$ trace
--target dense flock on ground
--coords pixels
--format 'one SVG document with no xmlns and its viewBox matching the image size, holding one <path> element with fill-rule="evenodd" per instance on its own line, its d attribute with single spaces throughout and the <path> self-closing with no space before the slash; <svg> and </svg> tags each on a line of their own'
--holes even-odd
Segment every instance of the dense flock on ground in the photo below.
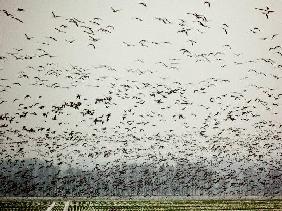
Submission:
<svg viewBox="0 0 282 211">
<path fill-rule="evenodd" d="M 247 195 L 278 196 L 282 194 L 282 107 L 282 63 L 281 30 L 282 4 L 278 1 L 225 1 L 221 0 L 199 1 L 133 1 L 129 0 L 85 1 L 20 1 L 0 1 L 1 44 L 0 49 L 0 196 L 150 196 L 161 195 L 184 196 L 243 196 Z"/>
</svg>

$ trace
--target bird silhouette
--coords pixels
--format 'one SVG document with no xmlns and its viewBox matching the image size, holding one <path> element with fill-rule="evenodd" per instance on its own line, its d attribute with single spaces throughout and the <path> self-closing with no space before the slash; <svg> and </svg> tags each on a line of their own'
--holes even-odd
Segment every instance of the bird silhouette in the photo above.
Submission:
<svg viewBox="0 0 282 211">
<path fill-rule="evenodd" d="M 111 8 L 112 12 L 115 13 L 122 11 L 119 9 L 114 9 L 112 6 Z"/>
</svg>

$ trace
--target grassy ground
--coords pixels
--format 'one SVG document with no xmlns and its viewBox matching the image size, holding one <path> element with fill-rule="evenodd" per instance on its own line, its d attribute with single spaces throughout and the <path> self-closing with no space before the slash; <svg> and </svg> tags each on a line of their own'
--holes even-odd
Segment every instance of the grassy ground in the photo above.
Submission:
<svg viewBox="0 0 282 211">
<path fill-rule="evenodd" d="M 58 199 L 0 199 L 0 211 L 84 211 L 109 210 L 113 211 L 124 210 L 133 210 L 137 211 L 142 210 L 179 210 L 282 210 L 282 200 L 209 200 L 121 200 L 115 199 L 111 200 L 101 199 L 67 199 L 69 200 Z"/>
</svg>

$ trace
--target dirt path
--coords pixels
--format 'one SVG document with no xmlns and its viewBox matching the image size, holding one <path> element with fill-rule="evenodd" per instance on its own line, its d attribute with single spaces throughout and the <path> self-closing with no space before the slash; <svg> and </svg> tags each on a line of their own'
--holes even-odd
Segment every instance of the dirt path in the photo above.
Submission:
<svg viewBox="0 0 282 211">
<path fill-rule="evenodd" d="M 68 206 L 69 208 L 70 201 L 66 201 L 65 204 L 63 211 L 68 211 Z"/>
<path fill-rule="evenodd" d="M 46 211 L 51 211 L 54 206 L 55 206 L 55 202 L 53 202 L 47 209 Z"/>
</svg>

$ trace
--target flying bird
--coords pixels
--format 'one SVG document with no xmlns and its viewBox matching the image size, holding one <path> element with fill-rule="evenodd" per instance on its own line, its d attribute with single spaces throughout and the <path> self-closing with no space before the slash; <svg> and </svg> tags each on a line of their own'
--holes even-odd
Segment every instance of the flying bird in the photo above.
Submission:
<svg viewBox="0 0 282 211">
<path fill-rule="evenodd" d="M 261 11 L 262 14 L 266 16 L 267 19 L 269 19 L 269 14 L 274 13 L 274 11 L 273 10 L 269 10 L 271 9 L 267 6 L 266 5 L 266 9 L 260 8 L 254 8 L 257 10 Z"/>
<path fill-rule="evenodd" d="M 205 1 L 204 4 L 206 4 L 209 8 L 211 5 L 211 3 L 207 1 Z"/>
<path fill-rule="evenodd" d="M 52 13 L 53 18 L 58 18 L 62 16 L 60 16 L 55 14 L 53 10 Z"/>
<path fill-rule="evenodd" d="M 119 9 L 114 9 L 112 6 L 111 8 L 112 12 L 115 13 L 122 11 Z"/>
<path fill-rule="evenodd" d="M 147 4 L 143 2 L 140 2 L 139 4 L 145 7 L 147 7 Z"/>
<path fill-rule="evenodd" d="M 34 38 L 35 37 L 28 36 L 25 32 L 25 36 L 27 40 L 30 40 Z"/>
</svg>

